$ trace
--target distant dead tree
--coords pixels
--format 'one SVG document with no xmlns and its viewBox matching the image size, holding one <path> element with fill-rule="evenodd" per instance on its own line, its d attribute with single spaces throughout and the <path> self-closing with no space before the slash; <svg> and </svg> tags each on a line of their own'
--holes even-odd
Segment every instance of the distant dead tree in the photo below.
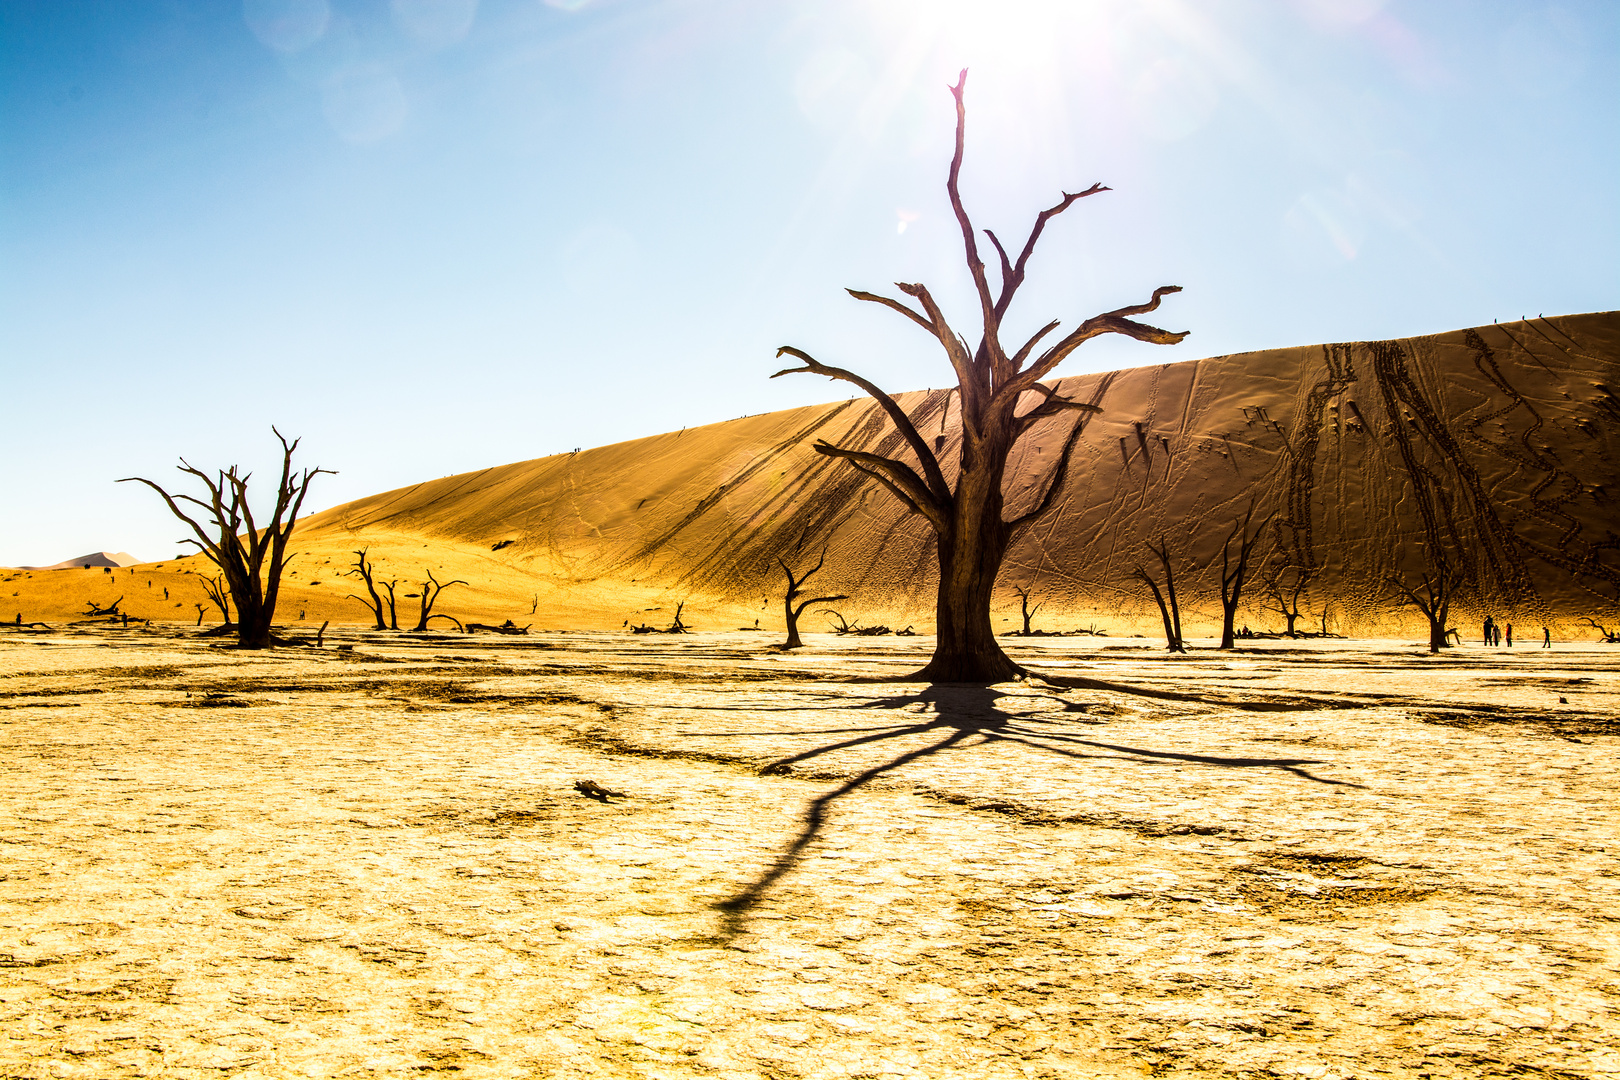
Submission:
<svg viewBox="0 0 1620 1080">
<path fill-rule="evenodd" d="M 397 605 L 396 588 L 399 583 L 397 579 L 378 582 L 387 592 L 387 603 L 389 614 L 389 629 L 396 631 L 400 629 L 397 616 Z"/>
<path fill-rule="evenodd" d="M 947 480 L 935 450 L 895 400 L 869 380 L 846 369 L 824 365 L 800 349 L 785 345 L 777 353 L 794 357 L 804 365 L 775 373 L 811 373 L 854 384 L 879 404 L 906 443 L 916 464 L 818 440 L 815 451 L 844 461 L 881 484 L 911 511 L 924 517 L 937 537 L 939 576 L 936 610 L 936 647 L 930 662 L 913 677 L 942 682 L 994 682 L 1018 676 L 1023 670 L 1005 655 L 995 636 L 990 614 L 995 582 L 1006 551 L 1023 531 L 1051 508 L 1064 483 L 1076 442 L 1109 382 L 1105 379 L 1089 403 L 1066 398 L 1042 381 L 1086 340 L 1112 332 L 1155 344 L 1177 344 L 1185 335 L 1131 321 L 1130 317 L 1156 310 L 1163 296 L 1180 290 L 1175 286 L 1160 286 L 1149 301 L 1091 317 L 1040 352 L 1038 347 L 1061 323 L 1053 320 L 1009 352 L 1001 340 L 1004 319 L 1025 277 L 1028 262 L 1048 221 L 1081 199 L 1108 190 L 1101 184 L 1064 196 L 1053 206 L 1040 212 L 1016 260 L 1011 259 L 994 233 L 985 231 L 999 258 L 1000 290 L 993 293 L 979 252 L 976 231 L 960 198 L 959 181 L 965 146 L 965 69 L 951 90 L 956 104 L 955 146 L 946 188 L 963 239 L 966 263 L 977 293 L 982 334 L 975 349 L 951 327 L 928 289 L 920 284 L 896 284 L 918 307 L 866 291 L 848 290 L 855 299 L 880 304 L 905 316 L 939 342 L 955 372 L 961 415 L 960 465 L 954 486 Z M 1009 454 L 1019 439 L 1044 420 L 1069 412 L 1079 413 L 1039 497 L 1024 512 L 1005 519 L 1003 483 Z M 1023 413 L 1017 411 L 1028 395 L 1035 403 Z"/>
<path fill-rule="evenodd" d="M 420 589 L 420 609 L 419 620 L 412 632 L 426 631 L 431 616 L 432 607 L 444 589 L 454 585 L 468 583 L 460 579 L 439 583 L 430 570 L 427 573 L 428 581 L 423 583 Z"/>
<path fill-rule="evenodd" d="M 798 624 L 803 611 L 810 605 L 848 599 L 846 595 L 841 594 L 811 597 L 795 604 L 796 600 L 806 591 L 803 586 L 806 581 L 823 567 L 826 555 L 825 548 L 815 566 L 797 577 L 783 558 L 777 560 L 787 577 L 788 585 L 784 600 L 784 607 L 787 629 L 787 640 L 780 648 L 785 650 L 802 647 Z"/>
<path fill-rule="evenodd" d="M 227 626 L 231 623 L 229 587 L 222 575 L 218 575 L 204 580 L 203 587 L 210 601 L 220 610 L 222 618 L 222 624 Z"/>
<path fill-rule="evenodd" d="M 1582 617 L 1582 621 L 1589 625 L 1598 631 L 1603 642 L 1610 643 L 1620 643 L 1620 631 L 1612 630 L 1606 626 L 1597 622 L 1590 617 Z"/>
<path fill-rule="evenodd" d="M 826 614 L 837 620 L 837 624 L 831 626 L 831 631 L 840 636 L 859 632 L 859 622 L 850 624 L 841 613 L 833 608 L 820 609 L 819 614 Z"/>
<path fill-rule="evenodd" d="M 1161 536 L 1159 546 L 1155 548 L 1150 541 L 1147 549 L 1156 556 L 1161 564 L 1164 581 L 1163 592 L 1154 577 L 1139 564 L 1133 571 L 1133 578 L 1147 585 L 1160 610 L 1165 632 L 1168 651 L 1182 653 L 1187 651 L 1183 640 L 1177 594 L 1174 582 L 1173 566 L 1165 539 Z"/>
<path fill-rule="evenodd" d="M 1298 620 L 1302 617 L 1301 600 L 1309 584 L 1315 575 L 1315 570 L 1294 564 L 1285 564 L 1264 575 L 1263 581 L 1266 597 L 1273 606 L 1270 610 L 1274 610 L 1286 620 L 1285 637 L 1296 638 L 1307 635 L 1297 629 Z M 1325 612 L 1324 608 L 1324 632 L 1325 628 Z"/>
<path fill-rule="evenodd" d="M 1401 577 L 1392 574 L 1386 582 L 1404 604 L 1417 607 L 1429 622 L 1429 649 L 1433 654 L 1451 645 L 1447 633 L 1450 607 L 1460 583 L 1460 576 L 1443 563 L 1439 565 L 1420 572 L 1418 586 L 1411 586 Z"/>
<path fill-rule="evenodd" d="M 1234 623 L 1253 548 L 1258 541 L 1262 530 L 1258 528 L 1251 536 L 1249 529 L 1254 509 L 1252 502 L 1243 519 L 1236 524 L 1223 545 L 1220 584 L 1223 619 L 1220 649 L 1231 649 L 1235 647 Z M 1231 547 L 1234 540 L 1238 541 L 1238 550 L 1234 560 Z"/>
<path fill-rule="evenodd" d="M 348 570 L 342 572 L 345 576 L 357 576 L 364 582 L 369 598 L 348 594 L 345 598 L 354 599 L 367 605 L 372 611 L 375 621 L 375 630 L 388 629 L 384 618 L 383 601 L 375 586 L 373 565 L 368 559 L 369 547 L 352 552 L 356 557 L 356 565 Z"/>
<path fill-rule="evenodd" d="M 238 648 L 260 649 L 272 645 L 271 627 L 286 557 L 286 546 L 311 481 L 319 474 L 336 475 L 330 469 L 306 469 L 295 476 L 291 460 L 300 440 L 290 442 L 272 427 L 283 451 L 281 476 L 269 522 L 259 528 L 249 505 L 247 488 L 250 474 L 240 474 L 235 464 L 211 477 L 182 459 L 178 470 L 201 481 L 207 492 L 207 501 L 187 495 L 173 495 L 151 480 L 134 476 L 119 482 L 140 481 L 159 493 L 175 516 L 192 528 L 197 538 L 183 541 L 198 547 L 221 571 L 237 614 Z M 180 501 L 200 507 L 208 517 L 209 529 L 180 508 Z"/>
<path fill-rule="evenodd" d="M 87 610 L 81 614 L 88 617 L 117 616 L 123 614 L 118 610 L 124 596 L 120 596 L 109 605 L 103 606 L 92 600 L 87 600 Z"/>
<path fill-rule="evenodd" d="M 1034 636 L 1031 623 L 1033 617 L 1044 604 L 1044 600 L 1036 605 L 1032 610 L 1028 605 L 1032 595 L 1029 589 L 1021 587 L 1015 587 L 1013 592 L 1021 599 L 1022 630 L 1020 636 Z"/>
</svg>

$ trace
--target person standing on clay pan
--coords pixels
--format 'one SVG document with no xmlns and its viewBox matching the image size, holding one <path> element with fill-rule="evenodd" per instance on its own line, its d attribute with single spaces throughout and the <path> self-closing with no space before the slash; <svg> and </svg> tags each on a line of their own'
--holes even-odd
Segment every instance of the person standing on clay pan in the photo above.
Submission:
<svg viewBox="0 0 1620 1080">
<path fill-rule="evenodd" d="M 1513 647 L 1513 627 L 1510 621 L 1506 625 L 1505 630 L 1506 646 L 1510 648 Z"/>
<path fill-rule="evenodd" d="M 1492 617 L 1486 616 L 1483 626 L 1483 645 L 1488 647 L 1492 645 L 1494 624 Z"/>
<path fill-rule="evenodd" d="M 1550 648 L 1550 628 L 1543 626 L 1543 648 Z"/>
<path fill-rule="evenodd" d="M 1494 646 L 1499 647 L 1502 645 L 1502 630 L 1500 626 L 1493 626 Z"/>
</svg>

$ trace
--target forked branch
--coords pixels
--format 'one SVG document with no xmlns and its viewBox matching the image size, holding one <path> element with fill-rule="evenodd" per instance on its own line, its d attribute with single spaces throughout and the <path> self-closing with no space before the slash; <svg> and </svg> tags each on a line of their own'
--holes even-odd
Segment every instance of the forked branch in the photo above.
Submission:
<svg viewBox="0 0 1620 1080">
<path fill-rule="evenodd" d="M 800 360 L 804 367 L 784 369 L 773 374 L 772 378 L 794 373 L 810 373 L 850 383 L 857 386 L 878 402 L 918 457 L 926 481 L 923 490 L 942 503 L 949 500 L 950 490 L 935 456 L 908 416 L 893 398 L 868 380 L 848 370 L 822 364 L 804 351 L 791 346 L 782 346 L 777 351 L 777 356 L 790 355 Z M 906 466 L 906 471 L 915 477 L 916 473 Z"/>
</svg>

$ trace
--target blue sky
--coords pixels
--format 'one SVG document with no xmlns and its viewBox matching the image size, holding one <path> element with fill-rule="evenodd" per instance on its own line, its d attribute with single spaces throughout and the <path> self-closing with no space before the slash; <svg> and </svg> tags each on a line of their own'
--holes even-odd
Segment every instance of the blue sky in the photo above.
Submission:
<svg viewBox="0 0 1620 1080">
<path fill-rule="evenodd" d="M 822 379 L 769 379 L 775 346 L 791 342 L 898 390 L 943 384 L 945 363 L 916 328 L 841 291 L 926 281 L 971 333 L 973 307 L 943 189 L 953 120 L 947 84 L 970 67 L 966 197 L 978 224 L 1018 238 L 1058 191 L 1101 181 L 1115 190 L 1076 205 L 1048 231 L 1014 317 L 1031 327 L 1140 301 L 1158 284 L 1182 284 L 1158 324 L 1192 333 L 1174 349 L 1104 339 L 1086 345 L 1062 374 L 1321 341 L 1416 335 L 1529 314 L 1613 309 L 1620 280 L 1620 6 L 1609 2 L 1333 0 L 548 0 L 149 0 L 127 3 L 0 0 L 0 374 L 8 448 L 0 480 L 0 564 L 51 562 L 102 547 L 167 558 L 181 533 L 149 491 L 111 482 L 122 475 L 164 476 L 181 454 L 201 465 L 272 465 L 270 424 L 304 437 L 303 460 L 339 470 L 311 494 L 316 508 L 421 479 L 846 395 Z"/>
</svg>

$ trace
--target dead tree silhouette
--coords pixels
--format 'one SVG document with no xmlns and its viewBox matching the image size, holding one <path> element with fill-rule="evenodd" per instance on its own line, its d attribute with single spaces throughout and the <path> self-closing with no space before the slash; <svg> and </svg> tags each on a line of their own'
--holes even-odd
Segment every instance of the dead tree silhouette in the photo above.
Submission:
<svg viewBox="0 0 1620 1080">
<path fill-rule="evenodd" d="M 1148 586 L 1159 608 L 1164 627 L 1168 651 L 1182 653 L 1187 652 L 1182 636 L 1178 599 L 1174 581 L 1173 569 L 1166 540 L 1161 536 L 1159 547 L 1154 547 L 1150 540 L 1147 547 L 1161 562 L 1165 586 L 1162 592 L 1155 578 L 1139 564 L 1134 569 L 1132 577 Z"/>
<path fill-rule="evenodd" d="M 924 516 L 936 536 L 939 577 L 936 607 L 936 647 L 930 662 L 910 678 L 942 682 L 994 682 L 1019 676 L 1023 670 L 1005 655 L 993 632 L 990 609 L 995 582 L 1009 545 L 1052 506 L 1065 481 L 1075 445 L 1109 383 L 1105 377 L 1088 403 L 1063 397 L 1043 380 L 1085 341 L 1111 332 L 1155 344 L 1175 344 L 1187 336 L 1130 320 L 1157 309 L 1163 296 L 1180 290 L 1178 286 L 1159 286 L 1148 301 L 1091 317 L 1041 352 L 1037 348 L 1061 323 L 1053 320 L 1009 353 L 1000 339 L 1004 320 L 1025 276 L 1030 258 L 1047 223 L 1079 200 L 1110 189 L 1097 183 L 1040 212 L 1015 262 L 993 232 L 985 230 L 1000 262 L 1000 291 L 993 294 L 978 247 L 976 232 L 960 196 L 959 181 L 965 146 L 965 68 L 951 90 L 956 106 L 955 148 L 948 175 L 947 194 L 962 236 L 965 260 L 977 293 L 982 334 L 975 349 L 949 325 L 930 291 L 922 284 L 896 283 L 922 309 L 870 292 L 847 290 L 856 299 L 880 304 L 907 317 L 939 342 L 956 374 L 962 433 L 958 474 L 953 489 L 934 450 L 896 400 L 873 383 L 850 370 L 825 365 L 792 345 L 777 350 L 803 363 L 774 374 L 810 373 L 854 384 L 878 403 L 908 446 L 916 464 L 818 440 L 815 451 L 843 460 L 882 485 L 912 512 Z M 1079 413 L 1040 495 L 1026 511 L 1005 520 L 1003 482 L 1009 455 L 1017 441 L 1040 422 L 1067 412 Z M 1021 415 L 1017 409 L 1029 394 L 1036 403 Z"/>
<path fill-rule="evenodd" d="M 348 576 L 355 576 L 361 578 L 365 585 L 369 598 L 349 594 L 345 597 L 367 604 L 372 610 L 376 630 L 388 629 L 383 612 L 383 601 L 375 586 L 373 575 L 375 569 L 366 556 L 370 548 L 364 548 L 353 552 L 356 557 L 356 565 L 343 573 Z"/>
<path fill-rule="evenodd" d="M 260 529 L 248 503 L 247 485 L 251 474 L 240 474 L 235 464 L 211 477 L 182 459 L 178 470 L 201 481 L 207 490 L 207 501 L 183 494 L 172 495 L 154 481 L 136 476 L 118 482 L 141 482 L 159 493 L 173 514 L 192 529 L 197 538 L 181 541 L 198 547 L 220 570 L 237 613 L 238 648 L 263 649 L 273 644 L 271 626 L 287 554 L 286 546 L 311 481 L 319 474 L 335 475 L 334 471 L 316 468 L 294 475 L 291 462 L 300 440 L 289 441 L 272 426 L 283 452 L 281 476 L 269 523 Z M 203 509 L 212 528 L 206 528 L 179 506 L 184 501 Z"/>
<path fill-rule="evenodd" d="M 222 625 L 230 625 L 231 619 L 229 600 L 229 589 L 221 574 L 203 581 L 203 587 L 210 601 L 221 611 Z"/>
<path fill-rule="evenodd" d="M 1601 640 L 1607 643 L 1620 643 L 1620 631 L 1612 630 L 1605 625 L 1599 623 L 1588 616 L 1582 617 L 1581 621 L 1587 624 L 1599 632 Z"/>
<path fill-rule="evenodd" d="M 1142 763 L 1167 761 L 1225 768 L 1274 768 L 1322 785 L 1352 787 L 1360 785 L 1314 775 L 1304 767 L 1323 762 L 1319 759 L 1233 757 L 1156 750 L 1084 738 L 1048 720 L 998 707 L 1000 699 L 1040 697 L 1059 702 L 1064 713 L 1084 713 L 1087 707 L 1026 685 L 1014 694 L 980 685 L 934 685 L 918 693 L 844 705 L 844 709 L 910 711 L 919 706 L 932 709 L 932 714 L 913 723 L 791 732 L 749 732 L 753 735 L 846 735 L 851 736 L 775 760 L 759 770 L 764 774 L 788 774 L 797 766 L 827 754 L 935 733 L 939 738 L 923 746 L 910 749 L 855 773 L 808 803 L 797 833 L 765 868 L 731 896 L 714 905 L 723 913 L 722 936 L 730 938 L 745 932 L 747 913 L 766 897 L 774 885 L 794 869 L 827 827 L 834 804 L 904 765 L 947 751 L 963 751 L 982 745 L 1007 741 L 1071 759 L 1121 758 Z"/>
<path fill-rule="evenodd" d="M 430 618 L 435 617 L 431 614 L 433 605 L 443 590 L 454 585 L 469 584 L 465 581 L 458 579 L 442 583 L 438 582 L 430 570 L 427 573 L 428 581 L 423 583 L 420 590 L 420 613 L 417 625 L 413 628 L 413 632 L 427 631 Z"/>
<path fill-rule="evenodd" d="M 1233 530 L 1223 545 L 1220 583 L 1223 620 L 1220 649 L 1231 649 L 1235 647 L 1234 623 L 1253 548 L 1260 538 L 1264 525 L 1251 536 L 1248 530 L 1255 510 L 1251 503 L 1243 519 L 1235 525 Z M 1239 544 L 1236 560 L 1232 559 L 1231 544 L 1235 538 Z"/>
<path fill-rule="evenodd" d="M 1429 652 L 1434 653 L 1451 646 L 1446 633 L 1450 607 L 1460 583 L 1459 575 L 1443 563 L 1432 570 L 1420 572 L 1418 586 L 1409 586 L 1402 578 L 1392 575 L 1387 580 L 1387 584 L 1401 599 L 1402 603 L 1417 607 L 1427 619 L 1429 626 Z"/>
<path fill-rule="evenodd" d="M 397 606 L 396 589 L 399 583 L 397 578 L 378 583 L 387 591 L 387 603 L 389 615 L 389 629 L 396 631 L 400 629 L 397 617 Z"/>
<path fill-rule="evenodd" d="M 1031 595 L 1029 588 L 1015 587 L 1013 591 L 1020 598 L 1021 604 L 1022 625 L 1021 636 L 1034 636 L 1031 624 L 1032 618 L 1044 604 L 1044 601 L 1037 603 L 1034 609 L 1029 608 L 1029 602 Z"/>
<path fill-rule="evenodd" d="M 787 641 L 778 648 L 785 650 L 799 648 L 803 645 L 798 628 L 799 619 L 805 609 L 811 605 L 849 599 L 843 594 L 812 597 L 795 605 L 795 601 L 803 594 L 805 581 L 824 566 L 826 555 L 825 548 L 815 566 L 798 577 L 782 558 L 777 560 L 787 577 L 788 585 L 784 601 L 784 606 L 787 629 Z"/>
<path fill-rule="evenodd" d="M 1300 599 L 1316 574 L 1314 570 L 1291 563 L 1286 563 L 1263 575 L 1263 584 L 1267 598 L 1271 601 L 1274 610 L 1286 620 L 1286 637 L 1295 638 L 1307 635 L 1297 630 L 1297 622 L 1302 616 Z"/>
</svg>

